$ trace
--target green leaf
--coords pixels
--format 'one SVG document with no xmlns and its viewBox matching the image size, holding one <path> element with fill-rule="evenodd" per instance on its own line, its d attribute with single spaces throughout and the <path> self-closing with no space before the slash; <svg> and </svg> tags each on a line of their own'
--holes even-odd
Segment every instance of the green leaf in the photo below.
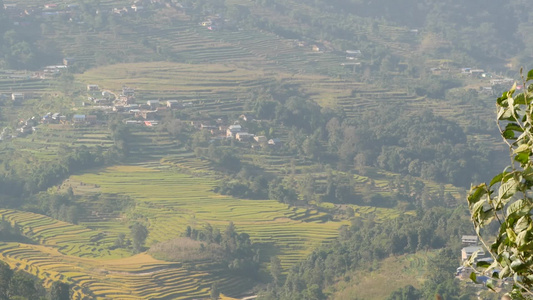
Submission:
<svg viewBox="0 0 533 300">
<path fill-rule="evenodd" d="M 509 239 L 512 243 L 515 243 L 516 239 L 516 234 L 511 228 L 507 228 L 506 232 Z"/>
<path fill-rule="evenodd" d="M 476 272 L 472 272 L 470 275 L 470 279 L 475 283 L 477 284 L 478 283 L 477 281 L 477 277 L 475 273 Z"/>
<path fill-rule="evenodd" d="M 511 109 L 507 108 L 500 107 L 498 113 L 497 119 L 500 120 L 508 120 L 512 118 L 513 117 Z"/>
<path fill-rule="evenodd" d="M 490 187 L 491 187 L 495 184 L 501 182 L 503 178 L 507 173 L 508 175 L 508 172 L 503 172 L 499 174 L 494 177 L 493 178 L 490 183 L 489 186 Z M 533 169 L 532 170 L 533 172 Z"/>
<path fill-rule="evenodd" d="M 478 261 L 476 264 L 477 267 L 482 268 L 488 268 L 491 264 L 489 262 L 485 261 Z"/>
<path fill-rule="evenodd" d="M 523 232 L 519 232 L 516 238 L 516 243 L 518 248 L 522 247 L 527 244 L 527 237 L 528 231 L 521 231 Z"/>
<path fill-rule="evenodd" d="M 529 220 L 528 216 L 522 216 L 517 222 L 514 227 L 514 231 L 518 233 L 519 233 L 529 228 Z"/>
<path fill-rule="evenodd" d="M 494 284 L 492 279 L 488 279 L 486 283 L 487 288 L 492 289 L 490 290 L 495 291 Z"/>
<path fill-rule="evenodd" d="M 500 201 L 502 199 L 506 199 L 512 197 L 516 192 L 518 188 L 518 183 L 512 176 L 509 180 L 501 185 L 498 192 Z"/>
<path fill-rule="evenodd" d="M 526 103 L 526 101 L 524 93 L 521 93 L 517 95 L 514 99 L 514 103 L 520 105 L 525 105 Z"/>
<path fill-rule="evenodd" d="M 519 199 L 511 203 L 507 209 L 508 219 L 507 217 L 508 222 L 513 216 L 520 216 L 528 213 L 531 208 L 531 204 L 527 201 L 522 200 L 524 199 Z"/>
<path fill-rule="evenodd" d="M 485 184 L 481 184 L 477 186 L 472 188 L 469 197 L 468 195 L 468 200 L 469 204 L 473 204 L 478 202 L 481 198 L 482 196 L 486 194 L 486 188 Z"/>
<path fill-rule="evenodd" d="M 528 163 L 529 162 L 529 158 L 530 154 L 529 152 L 524 152 L 517 154 L 514 158 L 514 160 L 520 163 L 521 163 L 522 166 Z"/>
<path fill-rule="evenodd" d="M 506 129 L 502 132 L 502 136 L 506 139 L 511 140 L 517 139 L 515 137 L 515 132 L 513 130 Z"/>
<path fill-rule="evenodd" d="M 526 81 L 533 80 L 533 69 L 528 72 Z"/>
<path fill-rule="evenodd" d="M 508 98 L 511 97 L 512 97 L 512 96 L 516 90 L 517 84 L 515 81 L 514 83 L 510 90 L 507 92 Z"/>
</svg>

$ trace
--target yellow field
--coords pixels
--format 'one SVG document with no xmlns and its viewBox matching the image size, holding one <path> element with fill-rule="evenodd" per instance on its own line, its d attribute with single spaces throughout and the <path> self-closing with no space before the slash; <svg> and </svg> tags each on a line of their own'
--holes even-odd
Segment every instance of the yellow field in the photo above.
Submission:
<svg viewBox="0 0 533 300">
<path fill-rule="evenodd" d="M 182 234 L 187 225 L 199 227 L 206 223 L 221 228 L 233 221 L 238 231 L 247 232 L 254 242 L 259 242 L 266 261 L 269 255 L 278 255 L 286 271 L 289 266 L 302 259 L 321 243 L 335 237 L 342 222 L 324 222 L 323 214 L 316 211 L 290 207 L 272 200 L 242 200 L 216 194 L 212 190 L 216 181 L 207 177 L 194 177 L 176 172 L 171 168 L 161 168 L 125 165 L 105 168 L 91 173 L 72 176 L 62 184 L 63 188 L 71 186 L 77 195 L 96 192 L 128 195 L 137 202 L 130 220 L 147 223 L 150 232 L 147 245 L 177 237 Z M 27 271 L 40 277 L 49 285 L 53 279 L 73 283 L 76 299 L 96 298 L 133 299 L 189 299 L 208 296 L 212 282 L 218 282 L 222 290 L 238 289 L 248 279 L 225 275 L 222 270 L 212 269 L 196 271 L 183 267 L 179 262 L 173 263 L 158 260 L 145 253 L 133 256 L 121 249 L 109 250 L 118 233 L 127 232 L 128 220 L 104 221 L 100 229 L 97 221 L 90 224 L 92 229 L 59 221 L 39 214 L 3 209 L 0 213 L 4 220 L 20 226 L 23 233 L 40 244 L 4 243 L 0 244 L 0 258 L 13 267 Z"/>
</svg>

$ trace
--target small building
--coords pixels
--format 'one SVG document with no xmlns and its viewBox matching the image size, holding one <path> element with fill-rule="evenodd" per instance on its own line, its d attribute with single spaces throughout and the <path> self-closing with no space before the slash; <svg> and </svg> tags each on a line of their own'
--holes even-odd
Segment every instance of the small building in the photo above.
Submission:
<svg viewBox="0 0 533 300">
<path fill-rule="evenodd" d="M 75 59 L 73 58 L 65 57 L 67 58 L 63 58 L 63 65 L 68 66 L 75 62 Z"/>
<path fill-rule="evenodd" d="M 471 246 L 478 245 L 478 236 L 474 235 L 463 235 L 462 238 L 462 243 L 463 245 L 467 245 Z"/>
<path fill-rule="evenodd" d="M 208 124 L 210 123 L 201 123 L 200 125 L 200 129 L 205 130 L 216 130 L 217 128 L 217 126 L 213 125 Z"/>
<path fill-rule="evenodd" d="M 180 105 L 178 100 L 168 100 L 166 103 L 167 107 L 171 109 L 174 109 L 179 107 L 179 105 Z"/>
<path fill-rule="evenodd" d="M 148 100 L 147 103 L 147 105 L 151 107 L 153 109 L 154 109 L 159 106 L 159 100 Z"/>
<path fill-rule="evenodd" d="M 13 11 L 17 10 L 17 5 L 16 3 L 12 3 L 8 4 L 7 3 L 3 5 L 4 10 L 7 11 Z"/>
<path fill-rule="evenodd" d="M 158 121 L 154 120 L 146 120 L 145 122 L 144 120 L 144 125 L 150 127 L 156 126 L 160 123 Z"/>
<path fill-rule="evenodd" d="M 360 57 L 362 53 L 361 52 L 360 50 L 346 50 L 345 53 L 346 53 L 346 57 L 349 58 L 356 58 Z"/>
<path fill-rule="evenodd" d="M 91 92 L 95 91 L 99 91 L 99 87 L 98 85 L 90 84 L 88 85 L 87 86 L 87 91 L 91 91 Z"/>
<path fill-rule="evenodd" d="M 466 261 L 467 260 L 476 252 L 478 252 L 478 257 L 482 257 L 486 254 L 485 253 L 482 247 L 478 246 L 470 246 L 462 248 L 461 253 L 461 257 L 462 261 Z"/>
<path fill-rule="evenodd" d="M 315 52 L 320 52 L 321 50 L 321 48 L 317 45 L 313 45 L 312 47 L 312 51 Z"/>
<path fill-rule="evenodd" d="M 113 108 L 114 113 L 115 112 L 124 112 L 125 110 L 125 106 L 119 105 L 115 106 Z"/>
<path fill-rule="evenodd" d="M 151 120 L 156 118 L 157 116 L 157 112 L 155 111 L 141 111 L 141 113 L 140 114 L 143 119 L 147 120 Z"/>
<path fill-rule="evenodd" d="M 226 133 L 226 137 L 235 137 L 235 134 L 242 131 L 242 129 L 241 125 L 237 125 L 239 124 L 235 125 L 231 125 L 227 128 Z"/>
<path fill-rule="evenodd" d="M 87 115 L 85 119 L 86 123 L 91 124 L 96 124 L 97 122 L 97 116 L 95 115 Z"/>
<path fill-rule="evenodd" d="M 245 132 L 239 132 L 235 134 L 235 138 L 240 141 L 246 141 L 251 140 L 254 136 L 255 135 Z"/>
<path fill-rule="evenodd" d="M 280 139 L 278 138 L 275 138 L 268 140 L 268 145 L 271 146 L 276 146 L 278 147 L 282 145 L 282 143 Z"/>
<path fill-rule="evenodd" d="M 74 124 L 84 124 L 86 121 L 86 116 L 84 115 L 74 115 L 72 120 Z"/>
<path fill-rule="evenodd" d="M 19 102 L 24 100 L 24 94 L 22 93 L 12 93 L 11 97 L 13 102 Z"/>
<path fill-rule="evenodd" d="M 239 116 L 240 120 L 241 118 L 242 120 L 247 122 L 248 121 L 253 121 L 254 119 L 254 117 L 252 115 L 248 114 L 243 114 Z"/>
<path fill-rule="evenodd" d="M 144 10 L 144 7 L 142 6 L 138 6 L 140 5 L 133 4 L 132 6 L 131 4 L 131 8 L 134 12 L 138 12 Z"/>
<path fill-rule="evenodd" d="M 111 101 L 108 99 L 93 99 L 93 102 L 98 105 L 107 105 L 111 104 Z"/>
<path fill-rule="evenodd" d="M 27 124 L 23 125 L 20 129 L 19 127 L 19 132 L 23 134 L 28 134 L 33 132 L 34 128 L 34 127 L 29 124 Z"/>
<path fill-rule="evenodd" d="M 136 120 L 126 120 L 125 123 L 127 125 L 139 125 L 144 124 L 140 121 Z"/>
<path fill-rule="evenodd" d="M 257 143 L 264 144 L 268 142 L 267 138 L 264 136 L 254 136 L 254 139 Z"/>
</svg>

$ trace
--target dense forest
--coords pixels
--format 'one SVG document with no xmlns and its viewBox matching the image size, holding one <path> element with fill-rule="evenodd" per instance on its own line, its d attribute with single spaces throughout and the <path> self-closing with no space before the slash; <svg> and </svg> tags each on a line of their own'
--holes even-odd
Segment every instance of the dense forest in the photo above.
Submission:
<svg viewBox="0 0 533 300">
<path fill-rule="evenodd" d="M 442 249 L 430 264 L 434 264 L 438 268 L 432 269 L 422 291 L 415 291 L 421 295 L 415 298 L 400 298 L 404 299 L 430 299 L 436 294 L 444 295 L 446 299 L 469 299 L 470 295 L 464 292 L 454 277 L 455 267 L 458 263 L 456 257 L 453 253 L 460 250 L 460 241 L 461 235 L 470 231 L 470 224 L 464 219 L 460 210 L 448 211 L 442 207 L 435 207 L 419 213 L 416 217 L 404 216 L 387 222 L 381 223 L 370 220 L 362 220 L 354 219 L 351 226 L 342 229 L 338 239 L 334 242 L 318 249 L 303 262 L 292 268 L 286 278 L 285 283 L 280 282 L 279 285 L 272 285 L 261 295 L 260 299 L 327 299 L 327 293 L 328 287 L 334 284 L 338 279 L 349 275 L 356 270 L 367 270 L 372 268 L 374 262 L 379 261 L 391 255 L 399 255 L 407 253 L 414 253 L 421 250 Z"/>
</svg>

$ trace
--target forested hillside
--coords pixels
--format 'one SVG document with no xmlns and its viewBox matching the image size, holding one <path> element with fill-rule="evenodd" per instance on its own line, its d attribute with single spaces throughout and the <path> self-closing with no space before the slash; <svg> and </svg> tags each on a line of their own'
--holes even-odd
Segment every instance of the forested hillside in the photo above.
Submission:
<svg viewBox="0 0 533 300">
<path fill-rule="evenodd" d="M 480 285 L 469 285 L 453 275 L 461 263 L 462 235 L 473 235 L 466 206 L 466 188 L 503 169 L 507 163 L 494 120 L 494 98 L 518 79 L 517 69 L 530 61 L 529 15 L 521 2 L 443 1 L 290 0 L 78 1 L 73 2 L 3 1 L 0 11 L 0 214 L 5 225 L 16 229 L 16 236 L 0 234 L 0 259 L 12 268 L 36 275 L 50 292 L 61 282 L 70 284 L 71 299 L 194 299 L 257 295 L 262 299 L 427 299 L 439 295 L 447 299 L 470 299 L 487 291 Z M 370 278 L 391 277 L 390 284 Z"/>
</svg>

